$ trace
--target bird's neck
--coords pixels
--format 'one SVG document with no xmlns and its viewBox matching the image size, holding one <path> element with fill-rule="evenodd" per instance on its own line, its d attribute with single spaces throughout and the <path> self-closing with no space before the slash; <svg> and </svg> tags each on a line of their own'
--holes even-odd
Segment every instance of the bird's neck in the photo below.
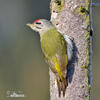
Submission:
<svg viewBox="0 0 100 100">
<path fill-rule="evenodd" d="M 44 30 L 42 30 L 39 32 L 40 34 L 41 39 L 44 34 L 49 34 L 47 33 L 54 31 L 52 30 L 56 30 L 56 28 L 54 27 L 49 28 Z"/>
</svg>

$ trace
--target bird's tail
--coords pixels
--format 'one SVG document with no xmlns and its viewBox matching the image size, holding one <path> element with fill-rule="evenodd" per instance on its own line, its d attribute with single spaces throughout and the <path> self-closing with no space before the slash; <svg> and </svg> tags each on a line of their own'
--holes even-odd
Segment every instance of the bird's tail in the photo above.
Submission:
<svg viewBox="0 0 100 100">
<path fill-rule="evenodd" d="M 61 79 L 63 80 L 59 79 L 57 79 L 57 83 L 59 95 L 59 98 L 61 96 L 61 92 L 63 92 L 63 98 L 65 96 L 65 92 L 68 84 L 66 78 Z"/>
<path fill-rule="evenodd" d="M 57 72 L 56 75 L 57 84 L 59 93 L 59 98 L 61 95 L 61 90 L 63 93 L 63 98 L 65 95 L 65 93 L 67 85 L 67 81 L 65 76 L 67 75 L 63 72 L 65 71 L 62 72 L 61 68 L 60 70 L 61 66 L 60 68 L 59 64 L 57 60 L 53 60 L 54 64 L 55 64 L 55 68 Z"/>
</svg>

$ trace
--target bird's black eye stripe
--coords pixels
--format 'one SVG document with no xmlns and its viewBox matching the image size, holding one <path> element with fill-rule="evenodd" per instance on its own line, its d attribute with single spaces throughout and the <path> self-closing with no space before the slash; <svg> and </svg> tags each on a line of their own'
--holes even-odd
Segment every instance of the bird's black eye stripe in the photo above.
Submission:
<svg viewBox="0 0 100 100">
<path fill-rule="evenodd" d="M 36 22 L 36 24 L 41 24 L 41 22 Z"/>
</svg>

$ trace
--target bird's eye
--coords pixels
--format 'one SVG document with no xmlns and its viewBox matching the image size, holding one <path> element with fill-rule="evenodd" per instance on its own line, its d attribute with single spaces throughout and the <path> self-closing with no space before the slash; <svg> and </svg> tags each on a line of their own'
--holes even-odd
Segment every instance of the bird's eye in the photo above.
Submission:
<svg viewBox="0 0 100 100">
<path fill-rule="evenodd" d="M 36 24 L 41 24 L 41 22 L 36 22 Z"/>
</svg>

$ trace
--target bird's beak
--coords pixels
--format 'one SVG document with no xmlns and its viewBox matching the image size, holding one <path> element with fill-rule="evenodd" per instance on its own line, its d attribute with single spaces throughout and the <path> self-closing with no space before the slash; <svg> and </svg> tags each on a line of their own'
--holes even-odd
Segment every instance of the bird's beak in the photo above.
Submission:
<svg viewBox="0 0 100 100">
<path fill-rule="evenodd" d="M 34 27 L 36 25 L 32 24 L 25 24 L 30 27 Z"/>
</svg>

